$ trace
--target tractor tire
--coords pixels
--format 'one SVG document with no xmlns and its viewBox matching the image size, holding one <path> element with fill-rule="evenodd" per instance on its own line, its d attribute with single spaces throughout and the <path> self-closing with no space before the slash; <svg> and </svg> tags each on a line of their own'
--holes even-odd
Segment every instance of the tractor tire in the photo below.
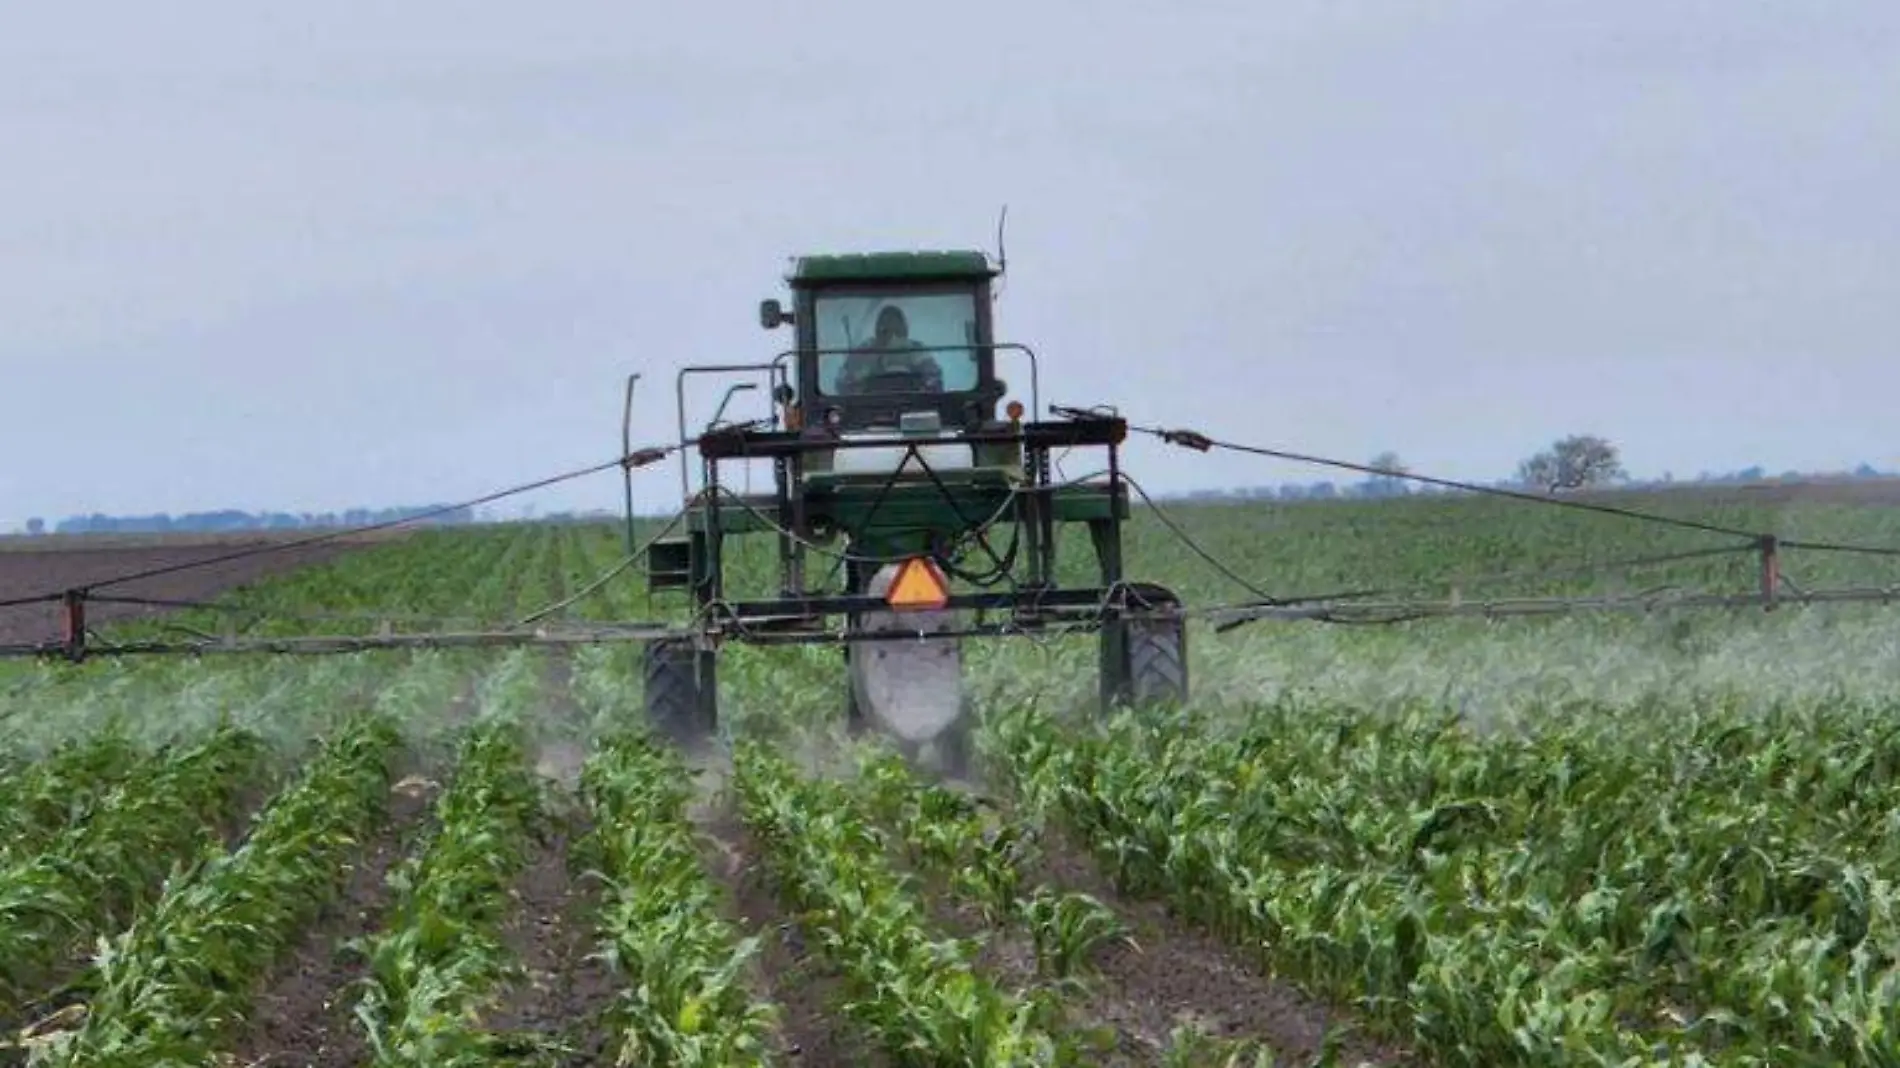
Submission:
<svg viewBox="0 0 1900 1068">
<path fill-rule="evenodd" d="M 697 670 L 698 652 L 690 640 L 662 639 L 646 643 L 644 650 L 643 678 L 645 711 L 650 724 L 676 741 L 690 743 L 700 740 L 708 733 L 702 719 Z"/>
<path fill-rule="evenodd" d="M 1189 694 L 1186 649 L 1185 621 L 1178 618 L 1170 620 L 1129 621 L 1126 628 L 1129 669 L 1129 697 L 1136 706 L 1159 704 L 1179 705 L 1186 702 Z"/>
</svg>

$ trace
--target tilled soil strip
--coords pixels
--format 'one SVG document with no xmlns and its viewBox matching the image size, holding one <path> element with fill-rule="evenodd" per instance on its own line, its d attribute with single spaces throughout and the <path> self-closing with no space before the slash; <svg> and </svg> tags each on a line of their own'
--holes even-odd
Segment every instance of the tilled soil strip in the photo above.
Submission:
<svg viewBox="0 0 1900 1068">
<path fill-rule="evenodd" d="M 518 1052 L 526 1056 L 534 1051 L 528 1046 L 552 1044 L 565 1051 L 555 1063 L 580 1066 L 612 1062 L 606 1054 L 609 1038 L 604 1014 L 616 994 L 616 981 L 606 962 L 589 957 L 595 948 L 595 926 L 600 895 L 580 882 L 570 846 L 587 831 L 578 812 L 556 812 L 515 887 L 519 905 L 502 930 L 505 945 L 526 970 L 526 978 L 509 989 L 483 1023 L 491 1033 L 533 1036 Z"/>
<path fill-rule="evenodd" d="M 575 793 L 584 752 L 575 742 L 552 742 L 547 736 L 557 727 L 574 728 L 583 721 L 570 689 L 572 668 L 567 649 L 542 655 L 542 718 L 538 721 L 537 770 L 549 787 L 548 818 L 533 844 L 534 851 L 515 885 L 517 906 L 502 930 L 505 947 L 525 967 L 525 979 L 511 987 L 485 1019 L 486 1028 L 496 1034 L 512 1033 L 529 1039 L 518 1052 L 531 1055 L 530 1045 L 554 1046 L 563 1051 L 557 1063 L 582 1065 L 612 1062 L 606 1053 L 610 1039 L 605 1014 L 617 993 L 616 977 L 606 962 L 590 957 L 597 945 L 597 922 L 602 897 L 595 886 L 583 879 L 575 847 L 589 832 L 592 822 Z"/>
<path fill-rule="evenodd" d="M 729 889 L 728 918 L 746 933 L 760 935 L 761 943 L 755 962 L 755 989 L 776 1004 L 780 1012 L 778 1057 L 782 1063 L 809 1066 L 865 1068 L 887 1068 L 890 1059 L 861 1039 L 840 1009 L 844 995 L 840 978 L 828 972 L 821 958 L 808 950 L 788 911 L 769 886 L 755 842 L 735 814 L 729 811 L 711 812 L 702 829 L 709 839 L 706 862 L 714 877 Z"/>
<path fill-rule="evenodd" d="M 233 1049 L 233 1062 L 257 1068 L 294 1065 L 304 1068 L 352 1068 L 367 1061 L 368 1049 L 354 1015 L 353 985 L 365 974 L 365 962 L 344 950 L 345 943 L 377 932 L 394 897 L 385 877 L 429 832 L 436 785 L 413 775 L 396 784 L 392 794 L 389 819 L 381 833 L 368 844 L 352 868 L 344 892 L 334 909 L 309 928 L 301 942 L 256 1000 L 255 1013 Z"/>
<path fill-rule="evenodd" d="M 1052 826 L 1042 838 L 1041 860 L 1026 873 L 1029 879 L 1057 889 L 1091 894 L 1110 906 L 1130 928 L 1137 948 L 1114 942 L 1095 954 L 1093 961 L 1112 996 L 1100 1006 L 1114 1025 L 1164 1037 L 1177 1025 L 1187 1024 L 1219 1039 L 1250 1038 L 1264 1041 L 1289 1063 L 1306 1063 L 1322 1051 L 1328 1031 L 1350 1025 L 1350 1016 L 1239 963 L 1232 950 L 1169 913 L 1164 904 L 1121 897 L 1083 849 Z M 1419 1062 L 1399 1048 L 1354 1035 L 1338 1043 L 1340 1065 L 1411 1065 Z"/>
</svg>

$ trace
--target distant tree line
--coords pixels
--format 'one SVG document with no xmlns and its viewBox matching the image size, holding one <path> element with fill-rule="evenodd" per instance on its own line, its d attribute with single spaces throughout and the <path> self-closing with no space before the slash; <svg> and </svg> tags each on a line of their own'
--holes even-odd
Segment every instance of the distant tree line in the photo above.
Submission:
<svg viewBox="0 0 1900 1068">
<path fill-rule="evenodd" d="M 1521 462 L 1514 476 L 1482 486 L 1549 494 L 1616 485 L 1633 488 L 1761 482 L 1770 477 L 1760 465 L 1725 474 L 1704 472 L 1695 479 L 1678 479 L 1670 472 L 1655 480 L 1635 481 L 1624 470 L 1618 447 L 1600 436 L 1572 433 Z M 217 511 L 181 515 L 113 516 L 98 514 L 69 517 L 53 526 L 57 533 L 130 533 L 209 532 L 359 527 L 414 518 L 443 506 L 438 505 L 316 513 Z M 1410 480 L 1411 471 L 1397 453 L 1386 450 L 1364 464 L 1365 477 L 1355 481 L 1321 480 L 1301 483 L 1196 491 L 1171 498 L 1192 500 L 1300 500 L 1375 499 L 1463 492 Z M 537 517 L 531 507 L 520 517 L 524 521 L 547 523 L 589 523 L 618 518 L 619 513 L 607 510 L 565 511 Z M 1777 477 L 1787 481 L 1821 478 L 1871 479 L 1893 477 L 1864 462 L 1847 474 L 1819 475 L 1788 471 Z M 484 521 L 465 506 L 421 522 L 432 525 L 459 525 Z M 28 535 L 46 534 L 46 521 L 35 517 L 25 524 Z"/>
<path fill-rule="evenodd" d="M 271 530 L 350 528 L 413 519 L 444 506 L 435 505 L 375 509 L 361 508 L 321 513 L 247 512 L 233 509 L 172 515 L 164 513 L 148 515 L 116 516 L 97 513 L 63 518 L 53 525 L 53 531 L 62 534 L 111 533 L 232 532 Z M 422 525 L 458 525 L 475 522 L 474 510 L 464 507 L 419 521 Z M 35 517 L 26 523 L 26 532 L 32 536 L 47 533 L 47 523 Z"/>
<path fill-rule="evenodd" d="M 1774 477 L 1759 465 L 1728 473 L 1703 472 L 1693 479 L 1679 479 L 1670 472 L 1655 480 L 1633 480 L 1626 472 L 1617 446 L 1598 435 L 1572 434 L 1520 462 L 1514 477 L 1476 484 L 1491 488 L 1550 494 L 1613 486 L 1635 489 L 1690 485 L 1719 485 L 1761 482 L 1775 477 L 1788 482 L 1815 479 L 1871 479 L 1894 476 L 1862 462 L 1849 473 L 1820 474 L 1786 471 Z M 1364 478 L 1352 481 L 1328 480 L 1191 492 L 1177 498 L 1191 500 L 1309 500 L 1371 499 L 1431 495 L 1455 495 L 1461 491 L 1407 479 L 1410 470 L 1395 452 L 1386 451 L 1361 465 L 1369 470 Z"/>
</svg>

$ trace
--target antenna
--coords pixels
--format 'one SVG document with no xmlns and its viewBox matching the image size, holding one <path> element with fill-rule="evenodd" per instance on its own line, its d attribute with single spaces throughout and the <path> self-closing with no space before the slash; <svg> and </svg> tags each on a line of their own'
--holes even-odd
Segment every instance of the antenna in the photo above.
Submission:
<svg viewBox="0 0 1900 1068">
<path fill-rule="evenodd" d="M 997 226 L 997 251 L 999 279 L 1006 279 L 1007 271 L 1007 261 L 1005 241 L 1005 232 L 1007 216 L 1007 203 L 1001 209 Z M 995 296 L 1000 297 L 1002 287 L 998 286 Z"/>
</svg>

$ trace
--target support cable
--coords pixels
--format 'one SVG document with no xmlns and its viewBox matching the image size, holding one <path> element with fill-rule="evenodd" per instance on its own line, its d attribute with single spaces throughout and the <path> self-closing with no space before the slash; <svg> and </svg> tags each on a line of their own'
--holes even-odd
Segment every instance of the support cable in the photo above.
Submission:
<svg viewBox="0 0 1900 1068">
<path fill-rule="evenodd" d="M 1762 532 L 1639 511 L 1612 505 L 1567 499 L 1388 469 L 1330 458 L 1219 440 L 1192 430 L 1174 430 L 1130 424 L 1130 430 L 1151 435 L 1171 444 L 1201 452 L 1217 449 L 1407 480 L 1482 495 L 1496 496 L 1550 506 L 1562 507 L 1703 532 L 1756 540 L 1765 536 Z"/>
</svg>

